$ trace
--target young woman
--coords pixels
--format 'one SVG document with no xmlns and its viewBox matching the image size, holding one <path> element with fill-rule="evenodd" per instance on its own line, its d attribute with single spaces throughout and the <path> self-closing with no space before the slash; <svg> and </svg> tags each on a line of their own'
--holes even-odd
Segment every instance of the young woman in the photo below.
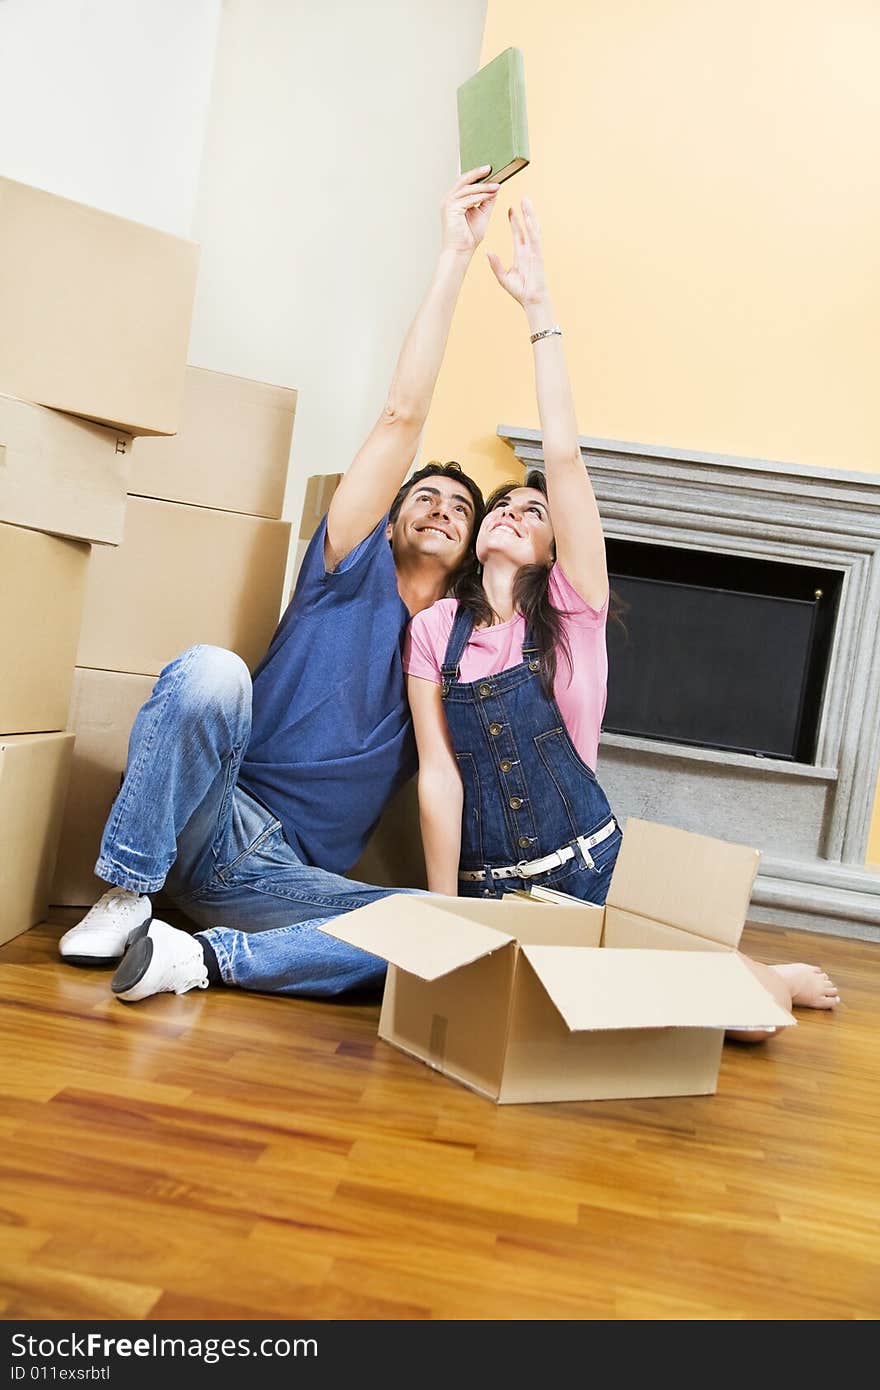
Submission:
<svg viewBox="0 0 880 1390">
<path fill-rule="evenodd" d="M 493 252 L 488 257 L 498 282 L 524 309 L 531 339 L 546 472 L 500 488 L 489 500 L 475 549 L 483 576 L 460 582 L 454 599 L 444 599 L 413 617 L 403 658 L 419 754 L 419 804 L 429 890 L 447 894 L 495 896 L 539 883 L 593 903 L 604 903 L 622 834 L 594 772 L 606 691 L 607 665 L 605 637 L 609 590 L 602 526 L 592 486 L 582 460 L 562 337 L 550 300 L 537 221 L 530 202 L 522 200 L 522 222 L 510 211 L 514 263 L 506 270 Z M 747 962 L 781 1003 L 831 1009 L 838 1001 L 836 987 L 819 968 L 803 965 L 769 967 Z"/>
</svg>

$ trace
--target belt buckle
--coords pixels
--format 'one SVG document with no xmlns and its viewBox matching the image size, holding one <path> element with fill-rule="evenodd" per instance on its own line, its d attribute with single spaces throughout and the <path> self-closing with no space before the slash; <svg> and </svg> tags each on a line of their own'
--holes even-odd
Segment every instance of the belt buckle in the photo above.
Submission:
<svg viewBox="0 0 880 1390">
<path fill-rule="evenodd" d="M 523 871 L 528 869 L 529 865 L 529 861 L 520 860 L 515 866 L 518 876 L 522 878 L 527 878 L 529 875 Z"/>
</svg>

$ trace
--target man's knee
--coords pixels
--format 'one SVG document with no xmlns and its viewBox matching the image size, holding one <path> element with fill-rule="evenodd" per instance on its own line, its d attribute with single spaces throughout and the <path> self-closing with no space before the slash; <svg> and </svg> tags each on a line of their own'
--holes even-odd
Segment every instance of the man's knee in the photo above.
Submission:
<svg viewBox="0 0 880 1390">
<path fill-rule="evenodd" d="M 175 669 L 178 699 L 189 707 L 192 713 L 219 707 L 229 711 L 250 706 L 252 691 L 251 676 L 245 663 L 237 654 L 222 648 L 204 644 L 188 648 L 162 675 Z"/>
</svg>

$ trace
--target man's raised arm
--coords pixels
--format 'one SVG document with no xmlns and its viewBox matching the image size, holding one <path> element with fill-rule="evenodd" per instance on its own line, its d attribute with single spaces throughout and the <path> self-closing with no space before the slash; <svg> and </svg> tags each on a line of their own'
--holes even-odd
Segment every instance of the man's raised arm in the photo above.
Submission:
<svg viewBox="0 0 880 1390">
<path fill-rule="evenodd" d="M 431 283 L 404 341 L 382 414 L 353 460 L 333 498 L 328 513 L 324 563 L 331 571 L 366 537 L 387 512 L 414 459 L 439 372 L 457 299 L 475 249 L 483 239 L 500 185 L 480 181 L 489 172 L 486 166 L 461 174 L 443 201 L 441 250 Z"/>
</svg>

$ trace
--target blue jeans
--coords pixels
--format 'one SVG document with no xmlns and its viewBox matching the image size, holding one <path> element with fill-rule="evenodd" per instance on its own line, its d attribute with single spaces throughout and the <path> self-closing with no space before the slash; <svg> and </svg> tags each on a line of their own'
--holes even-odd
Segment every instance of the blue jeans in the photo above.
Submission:
<svg viewBox="0 0 880 1390">
<path fill-rule="evenodd" d="M 250 737 L 252 686 L 246 666 L 235 654 L 209 645 L 191 648 L 165 667 L 132 728 L 125 779 L 108 818 L 95 871 L 104 881 L 147 894 L 162 889 L 198 925 L 215 953 L 224 983 L 251 990 L 316 997 L 382 984 L 387 966 L 381 959 L 324 935 L 317 927 L 332 918 L 389 895 L 393 891 L 364 884 L 304 863 L 285 840 L 279 819 L 237 786 L 239 767 Z"/>
</svg>

